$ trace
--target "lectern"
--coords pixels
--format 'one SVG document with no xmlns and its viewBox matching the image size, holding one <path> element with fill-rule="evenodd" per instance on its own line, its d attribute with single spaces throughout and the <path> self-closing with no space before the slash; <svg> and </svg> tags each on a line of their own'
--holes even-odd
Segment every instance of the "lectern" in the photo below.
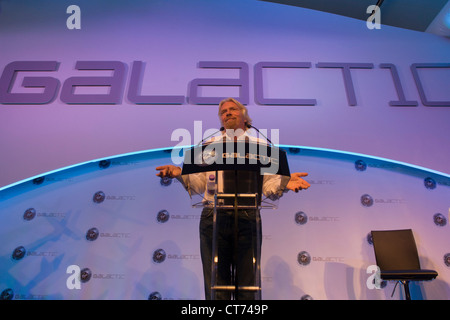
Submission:
<svg viewBox="0 0 450 320">
<path fill-rule="evenodd" d="M 216 299 L 216 294 L 221 291 L 228 291 L 234 293 L 234 297 L 238 297 L 239 292 L 245 291 L 254 294 L 255 299 L 261 299 L 260 257 L 261 237 L 259 210 L 265 208 L 276 208 L 276 201 L 285 189 L 290 178 L 290 174 L 285 150 L 262 143 L 248 141 L 242 142 L 223 141 L 206 144 L 185 150 L 182 178 L 186 189 L 189 193 L 194 207 L 210 207 L 213 211 L 213 234 L 211 270 L 211 299 Z M 223 215 L 218 213 L 227 213 L 229 222 L 230 213 L 234 215 L 234 248 L 230 283 L 219 283 L 217 276 L 222 263 L 227 262 L 221 255 L 221 245 L 217 237 Z M 254 212 L 256 229 L 251 238 L 256 240 L 252 241 L 252 254 L 248 259 L 252 261 L 241 261 L 242 257 L 238 256 L 238 252 L 242 249 L 242 244 L 238 238 L 239 216 L 248 212 Z M 243 285 L 236 268 L 237 263 L 251 264 L 253 272 L 252 283 Z"/>
</svg>

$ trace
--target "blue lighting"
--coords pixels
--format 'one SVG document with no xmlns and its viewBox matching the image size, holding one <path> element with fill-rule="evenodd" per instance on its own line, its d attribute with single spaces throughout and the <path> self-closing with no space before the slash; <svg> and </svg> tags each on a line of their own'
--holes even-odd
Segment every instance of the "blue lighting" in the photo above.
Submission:
<svg viewBox="0 0 450 320">
<path fill-rule="evenodd" d="M 443 21 L 445 26 L 450 29 L 450 10 L 449 10 L 444 17 Z"/>
<path fill-rule="evenodd" d="M 398 161 L 375 156 L 339 150 L 323 148 L 301 146 L 289 145 L 279 145 L 280 148 L 300 148 L 301 150 L 327 153 L 347 156 L 368 158 L 373 160 L 386 162 L 430 173 L 445 177 L 450 179 L 450 174 L 445 174 L 445 173 L 415 165 Z M 0 191 L 16 186 L 29 181 L 63 171 L 83 166 L 88 164 L 95 163 L 105 160 L 109 160 L 117 158 L 141 155 L 146 153 L 167 152 L 177 148 L 169 147 L 164 148 L 159 148 L 134 152 L 122 154 L 118 155 L 84 162 L 57 169 L 38 175 L 22 180 L 0 188 Z M 179 149 L 188 148 L 194 146 L 185 146 L 183 147 L 178 147 Z"/>
</svg>

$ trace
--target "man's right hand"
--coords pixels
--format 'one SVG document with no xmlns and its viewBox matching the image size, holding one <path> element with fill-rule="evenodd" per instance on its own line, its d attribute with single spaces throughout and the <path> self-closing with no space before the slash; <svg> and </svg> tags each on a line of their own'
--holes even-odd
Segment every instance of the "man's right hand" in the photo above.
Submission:
<svg viewBox="0 0 450 320">
<path fill-rule="evenodd" d="M 162 178 L 168 177 L 169 178 L 175 178 L 181 175 L 181 168 L 173 165 L 165 165 L 157 167 L 156 166 L 156 170 L 160 171 L 156 175 Z"/>
</svg>

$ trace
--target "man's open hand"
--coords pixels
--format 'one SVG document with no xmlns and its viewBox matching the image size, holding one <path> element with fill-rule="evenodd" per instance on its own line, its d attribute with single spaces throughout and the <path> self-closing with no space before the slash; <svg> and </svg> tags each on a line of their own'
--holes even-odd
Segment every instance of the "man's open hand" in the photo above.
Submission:
<svg viewBox="0 0 450 320">
<path fill-rule="evenodd" d="M 175 178 L 181 175 L 181 170 L 179 167 L 172 165 L 165 165 L 157 167 L 156 166 L 156 170 L 160 171 L 156 175 L 162 178 Z"/>
<path fill-rule="evenodd" d="M 310 184 L 302 178 L 308 175 L 308 173 L 301 172 L 303 173 L 295 172 L 297 173 L 292 173 L 289 181 L 286 187 L 288 189 L 297 192 L 300 190 L 308 189 L 310 186 Z"/>
</svg>

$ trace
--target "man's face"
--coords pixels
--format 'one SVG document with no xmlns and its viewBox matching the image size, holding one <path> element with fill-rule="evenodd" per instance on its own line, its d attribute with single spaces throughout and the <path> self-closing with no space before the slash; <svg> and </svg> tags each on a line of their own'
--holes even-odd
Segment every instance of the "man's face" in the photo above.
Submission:
<svg viewBox="0 0 450 320">
<path fill-rule="evenodd" d="M 234 102 L 229 101 L 222 104 L 219 110 L 219 116 L 222 124 L 225 129 L 233 129 L 235 130 L 239 128 L 245 130 L 245 124 L 243 115 L 240 109 Z"/>
</svg>

